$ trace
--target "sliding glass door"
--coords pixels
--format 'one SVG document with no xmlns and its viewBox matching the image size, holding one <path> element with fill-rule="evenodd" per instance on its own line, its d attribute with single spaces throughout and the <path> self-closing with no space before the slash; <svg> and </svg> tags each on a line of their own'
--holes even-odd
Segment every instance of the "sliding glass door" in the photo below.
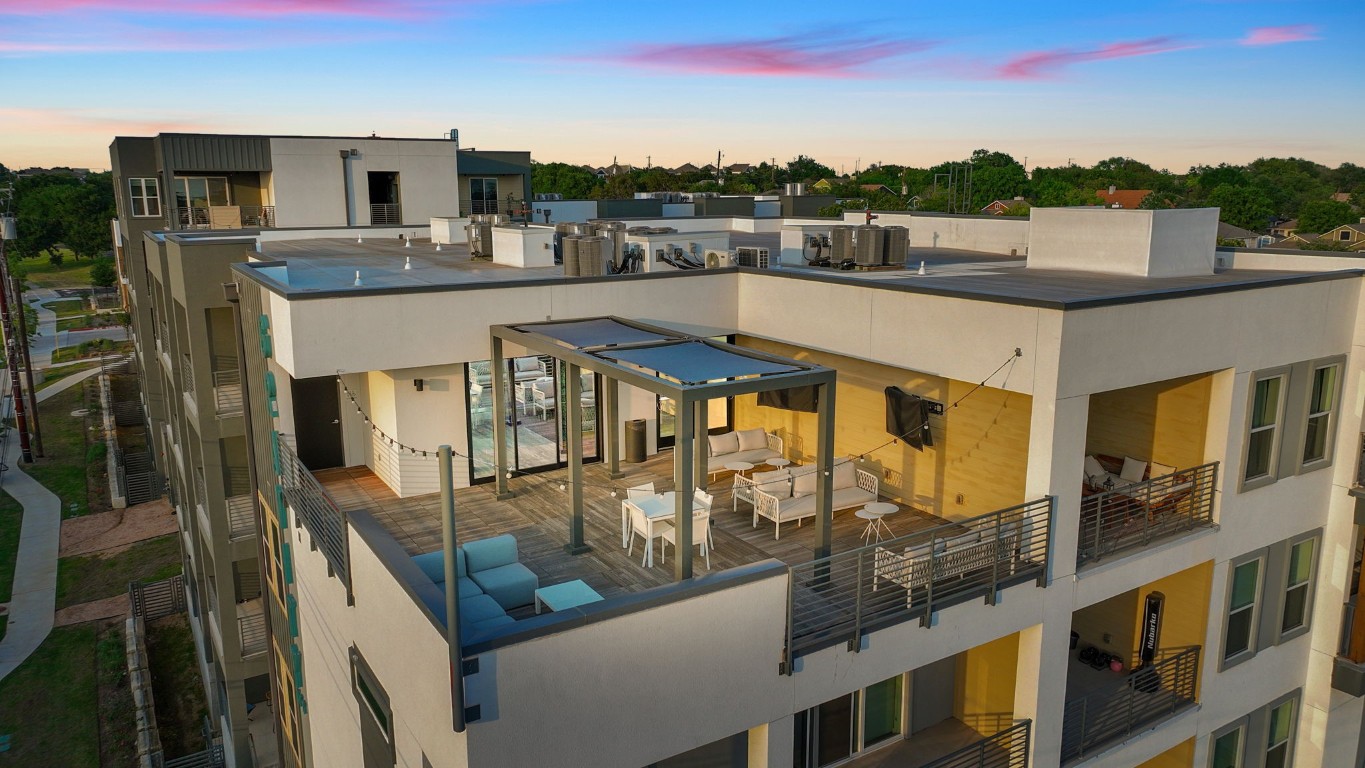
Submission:
<svg viewBox="0 0 1365 768">
<path fill-rule="evenodd" d="M 567 395 L 563 366 L 550 358 L 527 356 L 506 360 L 505 386 L 501 395 L 507 405 L 511 466 L 507 468 L 517 472 L 529 472 L 560 468 L 567 465 L 568 410 L 560 407 Z M 471 451 L 471 477 L 476 481 L 492 479 L 494 472 L 492 378 L 489 360 L 466 364 L 466 380 L 468 384 L 467 410 Z M 599 422 L 596 404 L 597 376 L 586 372 L 581 379 L 581 404 L 584 462 L 599 461 L 598 441 Z"/>
</svg>

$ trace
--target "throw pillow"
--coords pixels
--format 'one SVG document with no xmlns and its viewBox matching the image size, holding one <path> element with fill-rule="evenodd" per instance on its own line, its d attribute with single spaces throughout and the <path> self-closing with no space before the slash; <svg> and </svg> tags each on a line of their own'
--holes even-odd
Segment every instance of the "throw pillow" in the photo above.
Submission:
<svg viewBox="0 0 1365 768">
<path fill-rule="evenodd" d="M 1089 455 L 1085 457 L 1084 466 L 1084 474 L 1094 484 L 1097 477 L 1102 484 L 1105 470 L 1094 455 Z"/>
<path fill-rule="evenodd" d="M 739 452 L 739 442 L 737 434 L 733 432 L 729 432 L 724 434 L 709 436 L 708 441 L 711 456 L 718 456 L 724 454 Z"/>
<path fill-rule="evenodd" d="M 1158 463 L 1153 461 L 1151 465 L 1151 477 L 1155 478 L 1168 476 L 1173 474 L 1177 471 L 1176 467 Z"/>
<path fill-rule="evenodd" d="M 738 451 L 744 451 L 759 450 L 766 449 L 767 445 L 766 435 L 763 429 L 759 428 L 743 430 L 736 432 L 738 443 Z"/>
<path fill-rule="evenodd" d="M 1129 457 L 1125 457 L 1124 464 L 1119 476 L 1122 479 L 1133 483 L 1140 482 L 1144 479 L 1147 469 L 1147 462 Z"/>
<path fill-rule="evenodd" d="M 786 499 L 792 495 L 791 474 L 785 470 L 776 470 L 774 471 L 754 473 L 753 478 L 757 489 L 769 494 L 778 499 Z"/>
<path fill-rule="evenodd" d="M 813 468 L 804 468 L 793 473 L 793 495 L 798 497 L 815 493 L 817 480 L 817 471 Z"/>
<path fill-rule="evenodd" d="M 833 490 L 839 490 L 856 486 L 856 467 L 851 459 L 836 460 L 833 475 Z"/>
</svg>

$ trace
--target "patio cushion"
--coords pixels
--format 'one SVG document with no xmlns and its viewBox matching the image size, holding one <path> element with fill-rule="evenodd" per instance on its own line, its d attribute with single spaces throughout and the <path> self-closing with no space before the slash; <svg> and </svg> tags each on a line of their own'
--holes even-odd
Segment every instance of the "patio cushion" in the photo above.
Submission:
<svg viewBox="0 0 1365 768">
<path fill-rule="evenodd" d="M 766 434 L 763 429 L 759 428 L 737 431 L 736 434 L 738 442 L 738 450 L 742 451 L 759 450 L 766 448 L 767 444 Z"/>
<path fill-rule="evenodd" d="M 1142 481 L 1147 471 L 1147 462 L 1129 457 L 1125 457 L 1123 467 L 1119 474 L 1122 479 L 1134 483 Z"/>
<path fill-rule="evenodd" d="M 524 357 L 515 359 L 515 372 L 519 374 L 529 373 L 533 372 L 538 373 L 544 373 L 539 360 L 537 357 Z"/>
<path fill-rule="evenodd" d="M 1087 479 L 1094 483 L 1096 478 L 1099 478 L 1099 482 L 1103 482 L 1103 477 L 1106 473 L 1104 468 L 1093 454 L 1085 457 L 1084 466 L 1084 473 Z"/>
<path fill-rule="evenodd" d="M 1152 461 L 1150 475 L 1153 478 L 1162 477 L 1174 474 L 1177 470 L 1176 467 L 1159 463 Z"/>
<path fill-rule="evenodd" d="M 753 478 L 757 489 L 773 496 L 778 499 L 785 499 L 792 496 L 792 490 L 789 471 L 784 470 L 754 473 Z"/>
<path fill-rule="evenodd" d="M 517 543 L 515 537 L 509 534 L 505 534 L 496 537 L 468 542 L 463 545 L 467 569 L 471 574 L 518 562 Z"/>
<path fill-rule="evenodd" d="M 851 458 L 842 460 L 836 460 L 833 473 L 833 487 L 836 491 L 842 489 L 856 486 L 856 468 Z"/>
<path fill-rule="evenodd" d="M 516 623 L 514 618 L 505 615 L 494 617 L 473 623 L 470 634 L 482 633 L 503 625 Z M 465 633 L 462 630 L 462 637 Z"/>
<path fill-rule="evenodd" d="M 814 467 L 808 468 L 803 471 L 793 472 L 793 490 L 792 492 L 794 496 L 802 496 L 812 494 L 816 491 L 817 477 L 818 479 L 817 471 Z"/>
<path fill-rule="evenodd" d="M 434 584 L 441 584 L 445 582 L 444 563 L 444 554 L 442 550 L 411 557 L 413 562 Z"/>
<path fill-rule="evenodd" d="M 515 562 L 510 564 L 486 570 L 471 572 L 471 578 L 485 593 L 506 610 L 532 604 L 534 600 L 534 592 L 539 586 L 538 577 L 524 565 Z"/>
<path fill-rule="evenodd" d="M 459 577 L 457 581 L 458 595 L 461 600 L 471 597 L 484 594 L 477 584 L 467 577 Z"/>
<path fill-rule="evenodd" d="M 711 456 L 719 456 L 724 454 L 737 453 L 740 449 L 739 439 L 737 433 L 733 432 L 729 432 L 718 435 L 713 435 L 708 438 L 708 443 Z"/>
<path fill-rule="evenodd" d="M 477 595 L 461 601 L 459 607 L 460 618 L 462 622 L 476 623 L 501 616 L 506 616 L 505 612 L 499 604 L 487 595 Z"/>
</svg>

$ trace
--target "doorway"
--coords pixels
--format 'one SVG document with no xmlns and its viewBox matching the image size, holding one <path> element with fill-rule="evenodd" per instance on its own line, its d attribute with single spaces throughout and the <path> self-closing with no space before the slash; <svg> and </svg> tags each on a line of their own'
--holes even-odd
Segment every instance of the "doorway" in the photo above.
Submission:
<svg viewBox="0 0 1365 768">
<path fill-rule="evenodd" d="M 322 376 L 291 380 L 298 458 L 307 468 L 314 471 L 345 466 L 344 449 L 341 434 L 338 385 L 335 376 Z"/>
<path fill-rule="evenodd" d="M 371 213 L 371 226 L 395 226 L 402 223 L 399 172 L 370 171 L 366 174 Z"/>
<path fill-rule="evenodd" d="M 498 213 L 498 187 L 496 178 L 469 178 L 471 213 L 475 214 Z"/>
</svg>

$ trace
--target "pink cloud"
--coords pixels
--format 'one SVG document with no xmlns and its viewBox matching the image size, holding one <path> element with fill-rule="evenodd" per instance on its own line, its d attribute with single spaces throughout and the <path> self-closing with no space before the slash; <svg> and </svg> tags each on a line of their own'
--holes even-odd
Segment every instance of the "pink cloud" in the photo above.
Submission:
<svg viewBox="0 0 1365 768">
<path fill-rule="evenodd" d="M 1072 65 L 1089 62 L 1158 54 L 1193 47 L 1187 44 L 1179 43 L 1169 37 L 1155 37 L 1141 40 L 1116 42 L 1092 49 L 1057 49 L 1031 52 L 1015 56 L 993 71 L 993 77 L 1009 80 L 1030 80 L 1045 79 Z"/>
<path fill-rule="evenodd" d="M 465 0 L 174 0 L 6 0 L 0 11 L 0 15 L 50 15 L 56 13 L 93 12 L 193 15 L 255 19 L 297 16 L 341 16 L 402 19 L 411 20 L 474 3 Z"/>
<path fill-rule="evenodd" d="M 1318 29 L 1311 25 L 1288 25 L 1284 26 L 1261 27 L 1253 28 L 1238 42 L 1244 46 L 1262 46 L 1315 40 L 1319 39 Z"/>
<path fill-rule="evenodd" d="M 74 135 L 95 137 L 107 143 L 109 137 L 117 135 L 151 135 L 164 132 L 184 132 L 188 133 L 219 129 L 213 125 L 174 118 L 145 118 L 113 117 L 88 110 L 68 109 L 52 109 L 0 108 L 0 119 L 18 134 L 47 135 Z"/>
<path fill-rule="evenodd" d="M 854 78 L 876 76 L 876 66 L 890 59 L 929 48 L 932 42 L 900 40 L 836 40 L 812 41 L 807 37 L 781 37 L 735 41 L 726 43 L 682 43 L 637 45 L 620 54 L 600 57 L 574 57 L 581 61 L 601 61 L 688 73 L 770 77 Z"/>
</svg>

